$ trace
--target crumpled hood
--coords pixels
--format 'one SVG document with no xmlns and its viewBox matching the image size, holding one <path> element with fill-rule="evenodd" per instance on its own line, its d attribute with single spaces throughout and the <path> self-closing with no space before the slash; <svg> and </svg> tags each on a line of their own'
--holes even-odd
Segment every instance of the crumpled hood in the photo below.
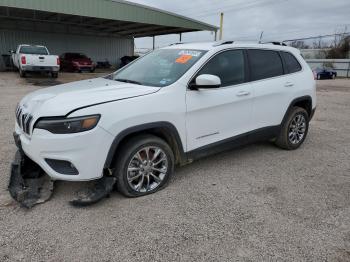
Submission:
<svg viewBox="0 0 350 262">
<path fill-rule="evenodd" d="M 161 88 L 155 87 L 151 87 L 119 82 L 102 78 L 95 78 L 97 79 L 85 80 L 51 87 L 42 89 L 29 94 L 23 98 L 20 104 L 24 111 L 28 112 L 36 118 L 40 117 L 59 116 L 63 116 L 78 108 L 85 107 L 90 105 L 130 98 L 149 94 L 157 92 Z"/>
</svg>

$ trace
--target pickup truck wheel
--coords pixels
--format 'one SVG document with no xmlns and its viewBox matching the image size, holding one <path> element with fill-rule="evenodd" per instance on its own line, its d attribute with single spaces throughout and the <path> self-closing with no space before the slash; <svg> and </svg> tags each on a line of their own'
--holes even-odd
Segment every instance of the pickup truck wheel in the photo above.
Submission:
<svg viewBox="0 0 350 262">
<path fill-rule="evenodd" d="M 58 73 L 56 72 L 51 72 L 51 77 L 54 78 L 58 78 Z"/>
<path fill-rule="evenodd" d="M 151 194 L 165 187 L 169 181 L 174 171 L 174 155 L 170 147 L 165 141 L 155 136 L 149 135 L 143 135 L 130 139 L 127 143 L 123 145 L 121 149 L 118 153 L 119 158 L 117 162 L 115 174 L 117 178 L 117 188 L 119 192 L 128 197 L 138 197 Z"/>
<path fill-rule="evenodd" d="M 283 149 L 290 150 L 294 150 L 300 147 L 303 143 L 307 135 L 309 127 L 309 116 L 305 109 L 298 107 L 294 107 L 289 113 L 286 120 L 283 124 L 279 135 L 275 142 L 277 146 Z"/>
<path fill-rule="evenodd" d="M 20 69 L 19 68 L 19 73 L 21 78 L 25 78 L 26 77 L 26 73 Z"/>
</svg>

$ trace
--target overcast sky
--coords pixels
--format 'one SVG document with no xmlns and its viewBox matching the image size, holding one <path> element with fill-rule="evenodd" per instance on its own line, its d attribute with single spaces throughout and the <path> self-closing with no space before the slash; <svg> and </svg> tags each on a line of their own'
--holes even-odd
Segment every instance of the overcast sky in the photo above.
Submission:
<svg viewBox="0 0 350 262">
<path fill-rule="evenodd" d="M 154 7 L 202 21 L 211 24 L 219 26 L 219 16 L 220 12 L 225 12 L 224 27 L 224 39 L 237 40 L 258 40 L 261 32 L 264 31 L 264 36 L 263 41 L 276 40 L 280 41 L 290 39 L 328 34 L 332 34 L 336 32 L 344 32 L 345 26 L 350 32 L 350 0 L 245 0 L 172 0 L 168 1 L 164 0 L 129 0 L 129 1 Z M 195 33 L 187 33 L 183 35 L 183 41 L 210 41 L 214 39 L 214 35 L 208 32 L 199 32 Z M 169 35 L 156 37 L 156 46 L 162 46 L 179 41 L 179 35 Z M 152 42 L 151 38 L 136 39 L 136 48 L 148 48 L 152 47 Z"/>
</svg>

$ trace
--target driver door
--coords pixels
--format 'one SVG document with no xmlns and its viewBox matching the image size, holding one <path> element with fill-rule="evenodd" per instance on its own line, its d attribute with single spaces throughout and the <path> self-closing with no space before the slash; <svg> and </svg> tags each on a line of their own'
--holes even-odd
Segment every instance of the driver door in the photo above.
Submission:
<svg viewBox="0 0 350 262">
<path fill-rule="evenodd" d="M 227 139 L 232 138 L 250 131 L 252 127 L 252 104 L 254 95 L 252 87 L 247 81 L 247 77 L 246 56 L 244 50 L 228 50 L 217 54 L 206 63 L 193 79 L 202 74 L 209 74 L 218 76 L 221 80 L 221 87 L 195 90 L 187 90 L 186 97 L 187 114 L 186 118 L 187 134 L 187 152 Z"/>
</svg>

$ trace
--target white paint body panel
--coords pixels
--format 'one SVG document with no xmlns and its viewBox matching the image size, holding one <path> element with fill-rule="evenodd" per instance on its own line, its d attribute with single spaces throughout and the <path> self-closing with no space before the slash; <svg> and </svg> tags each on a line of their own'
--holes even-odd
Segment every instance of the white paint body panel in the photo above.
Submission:
<svg viewBox="0 0 350 262">
<path fill-rule="evenodd" d="M 282 46 L 238 44 L 215 46 L 211 43 L 198 43 L 171 46 L 166 48 L 175 49 L 187 49 L 208 50 L 206 54 L 176 82 L 171 85 L 161 88 L 122 83 L 102 78 L 82 81 L 39 90 L 28 95 L 21 100 L 20 105 L 27 112 L 33 115 L 30 135 L 25 134 L 16 124 L 16 131 L 20 136 L 25 153 L 45 170 L 53 179 L 74 181 L 91 180 L 101 177 L 108 152 L 115 137 L 123 131 L 131 127 L 154 122 L 167 122 L 171 124 L 177 129 L 184 151 L 188 152 L 210 144 L 254 130 L 261 128 L 280 124 L 290 103 L 297 97 L 312 96 L 313 108 L 316 108 L 316 98 L 315 83 L 310 69 L 301 57 L 296 49 Z M 244 49 L 246 48 L 262 48 L 288 51 L 294 54 L 302 65 L 303 71 L 293 74 L 270 79 L 221 88 L 195 91 L 188 90 L 187 85 L 204 63 L 215 54 L 228 49 Z M 101 118 L 96 128 L 83 133 L 59 135 L 34 128 L 34 122 L 43 117 L 55 117 L 60 116 L 75 117 L 100 114 Z M 80 175 L 72 176 L 58 174 L 45 163 L 44 158 L 70 161 L 78 170 Z M 284 85 L 290 82 L 294 83 L 291 88 Z"/>
</svg>

